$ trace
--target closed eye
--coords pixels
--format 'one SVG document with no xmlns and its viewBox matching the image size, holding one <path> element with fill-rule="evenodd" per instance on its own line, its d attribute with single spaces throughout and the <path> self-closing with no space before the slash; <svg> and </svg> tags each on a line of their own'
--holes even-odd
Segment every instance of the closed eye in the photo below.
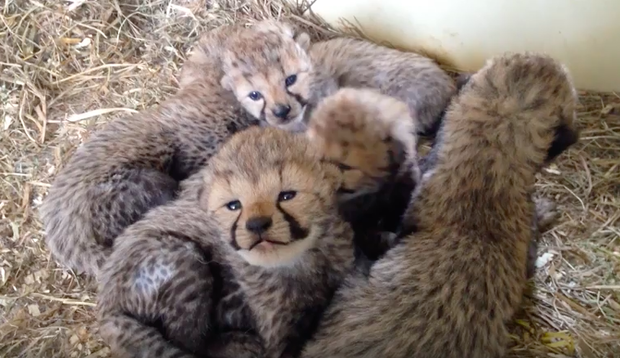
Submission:
<svg viewBox="0 0 620 358">
<path fill-rule="evenodd" d="M 327 162 L 339 167 L 337 168 L 343 171 L 353 170 L 358 169 L 338 161 L 334 160 L 323 160 L 323 162 Z"/>
<path fill-rule="evenodd" d="M 341 171 L 345 172 L 346 171 L 358 170 L 359 171 L 370 179 L 373 180 L 379 181 L 383 179 L 383 177 L 373 175 L 357 167 L 353 167 L 335 160 L 327 160 L 323 159 L 322 162 L 327 162 L 338 167 Z M 387 168 L 377 168 L 381 171 L 388 172 Z"/>
<path fill-rule="evenodd" d="M 342 187 L 341 187 L 337 189 L 337 193 L 340 194 L 352 194 L 356 192 L 355 190 L 349 189 Z"/>
<path fill-rule="evenodd" d="M 355 168 L 352 167 L 343 163 L 337 163 L 338 168 L 341 170 L 346 171 L 350 170 L 354 170 Z"/>
</svg>

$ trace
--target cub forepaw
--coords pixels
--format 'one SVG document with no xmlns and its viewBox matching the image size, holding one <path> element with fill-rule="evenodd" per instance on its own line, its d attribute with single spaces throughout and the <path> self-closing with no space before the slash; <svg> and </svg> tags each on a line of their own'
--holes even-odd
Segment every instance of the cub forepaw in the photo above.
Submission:
<svg viewBox="0 0 620 358">
<path fill-rule="evenodd" d="M 382 178 L 386 174 L 408 169 L 417 159 L 417 144 L 414 123 L 407 105 L 398 99 L 383 95 L 373 90 L 344 88 L 321 101 L 310 117 L 306 134 L 325 159 L 336 162 L 344 169 L 356 169 L 373 178 Z"/>
<path fill-rule="evenodd" d="M 544 198 L 535 198 L 534 200 L 536 208 L 536 213 L 537 225 L 539 232 L 544 232 L 550 229 L 552 225 L 556 222 L 559 217 L 559 213 L 557 209 L 557 204 L 551 200 Z"/>
</svg>

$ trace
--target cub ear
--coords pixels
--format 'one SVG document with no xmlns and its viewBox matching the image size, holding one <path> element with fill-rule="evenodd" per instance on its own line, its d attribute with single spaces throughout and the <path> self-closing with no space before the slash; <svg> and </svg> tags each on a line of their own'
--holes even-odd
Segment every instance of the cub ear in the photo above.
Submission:
<svg viewBox="0 0 620 358">
<path fill-rule="evenodd" d="M 221 86 L 226 90 L 231 91 L 234 89 L 233 82 L 232 78 L 228 75 L 224 75 L 221 79 L 220 82 Z"/>
<path fill-rule="evenodd" d="M 549 163 L 561 154 L 578 141 L 579 137 L 579 132 L 567 124 L 563 123 L 556 128 L 555 135 L 554 139 L 550 147 L 547 152 L 547 156 L 545 162 Z"/>
<path fill-rule="evenodd" d="M 308 51 L 310 47 L 311 43 L 310 35 L 305 32 L 298 32 L 294 38 L 295 40 L 304 51 Z"/>
<path fill-rule="evenodd" d="M 253 25 L 255 30 L 261 32 L 277 32 L 282 33 L 287 36 L 295 40 L 304 51 L 306 51 L 309 49 L 311 42 L 310 36 L 305 32 L 301 31 L 290 23 L 284 21 L 270 20 L 263 20 L 258 22 Z"/>
<path fill-rule="evenodd" d="M 311 41 L 309 34 L 295 27 L 289 23 L 283 22 L 281 24 L 285 34 L 286 34 L 295 40 L 295 41 L 304 51 L 308 51 L 310 47 Z"/>
<path fill-rule="evenodd" d="M 455 82 L 456 82 L 457 93 L 458 92 L 471 80 L 472 74 L 470 73 L 462 73 L 458 75 Z"/>
<path fill-rule="evenodd" d="M 206 205 L 207 201 L 206 189 L 210 182 L 209 172 L 208 174 L 204 168 L 179 182 L 178 191 L 178 197 L 184 200 L 190 200 L 193 202 L 198 202 L 199 206 L 204 209 L 207 209 Z M 205 203 L 205 206 L 201 205 Z"/>
<path fill-rule="evenodd" d="M 211 188 L 213 184 L 213 180 L 212 173 L 208 169 L 204 169 L 187 179 L 190 183 L 186 185 L 192 188 L 191 190 L 187 190 L 188 195 L 190 195 L 198 201 L 198 206 L 203 210 L 208 211 L 212 210 L 211 206 L 209 201 L 210 197 Z"/>
</svg>

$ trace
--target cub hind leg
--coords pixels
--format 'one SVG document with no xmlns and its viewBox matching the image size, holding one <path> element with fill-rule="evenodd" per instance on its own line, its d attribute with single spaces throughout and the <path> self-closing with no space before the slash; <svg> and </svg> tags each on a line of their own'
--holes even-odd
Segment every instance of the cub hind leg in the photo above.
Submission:
<svg viewBox="0 0 620 358">
<path fill-rule="evenodd" d="M 110 345 L 112 352 L 122 357 L 142 358 L 153 357 L 171 357 L 196 358 L 205 348 L 207 339 L 211 332 L 210 327 L 213 298 L 214 282 L 208 260 L 201 253 L 198 247 L 193 243 L 179 240 L 175 233 L 159 235 L 155 238 L 143 237 L 137 240 L 126 241 L 117 246 L 101 271 L 98 307 L 100 333 L 106 343 Z"/>
<path fill-rule="evenodd" d="M 533 238 L 528 247 L 527 268 L 527 278 L 529 279 L 533 277 L 536 271 L 536 266 L 538 243 L 542 233 L 550 229 L 559 216 L 557 209 L 557 205 L 551 200 L 544 198 L 534 198 L 534 202 L 536 207 L 536 212 L 534 217 L 532 229 L 533 233 Z"/>
<path fill-rule="evenodd" d="M 261 358 L 265 356 L 264 347 L 259 337 L 255 334 L 249 334 L 244 332 L 237 331 L 233 332 L 227 332 L 215 335 L 211 340 L 211 344 L 207 348 L 206 352 L 202 356 L 209 358 Z"/>
<path fill-rule="evenodd" d="M 127 227 L 140 219 L 149 210 L 174 199 L 179 185 L 177 181 L 163 172 L 152 169 L 125 169 L 113 174 L 99 183 L 92 185 L 80 182 L 74 183 L 67 180 L 57 182 L 48 195 L 41 209 L 41 216 L 45 224 L 46 235 L 45 241 L 53 256 L 65 265 L 81 272 L 96 276 L 110 254 L 115 239 Z"/>
</svg>

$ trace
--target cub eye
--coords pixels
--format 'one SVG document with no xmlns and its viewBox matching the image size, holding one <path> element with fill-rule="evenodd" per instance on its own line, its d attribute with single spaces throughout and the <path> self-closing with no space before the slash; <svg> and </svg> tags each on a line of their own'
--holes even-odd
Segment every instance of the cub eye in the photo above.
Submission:
<svg viewBox="0 0 620 358">
<path fill-rule="evenodd" d="M 337 165 L 340 170 L 345 171 L 353 170 L 354 168 L 346 164 L 338 162 Z"/>
<path fill-rule="evenodd" d="M 252 91 L 251 93 L 250 91 L 249 98 L 253 100 L 253 101 L 257 101 L 261 99 L 262 98 L 262 94 L 261 93 L 256 91 Z"/>
<path fill-rule="evenodd" d="M 241 207 L 242 206 L 240 201 L 239 200 L 235 200 L 226 204 L 226 207 L 231 211 L 236 211 L 240 209 Z"/>
<path fill-rule="evenodd" d="M 286 78 L 285 83 L 286 87 L 292 86 L 296 81 L 297 80 L 297 76 L 295 75 L 291 75 Z"/>
<path fill-rule="evenodd" d="M 282 191 L 284 192 L 280 192 L 278 197 L 278 201 L 287 201 L 292 199 L 296 196 L 296 192 L 294 191 Z"/>
<path fill-rule="evenodd" d="M 348 189 L 344 187 L 341 187 L 337 189 L 337 193 L 340 194 L 352 194 L 356 192 L 356 191 L 352 189 Z"/>
</svg>

